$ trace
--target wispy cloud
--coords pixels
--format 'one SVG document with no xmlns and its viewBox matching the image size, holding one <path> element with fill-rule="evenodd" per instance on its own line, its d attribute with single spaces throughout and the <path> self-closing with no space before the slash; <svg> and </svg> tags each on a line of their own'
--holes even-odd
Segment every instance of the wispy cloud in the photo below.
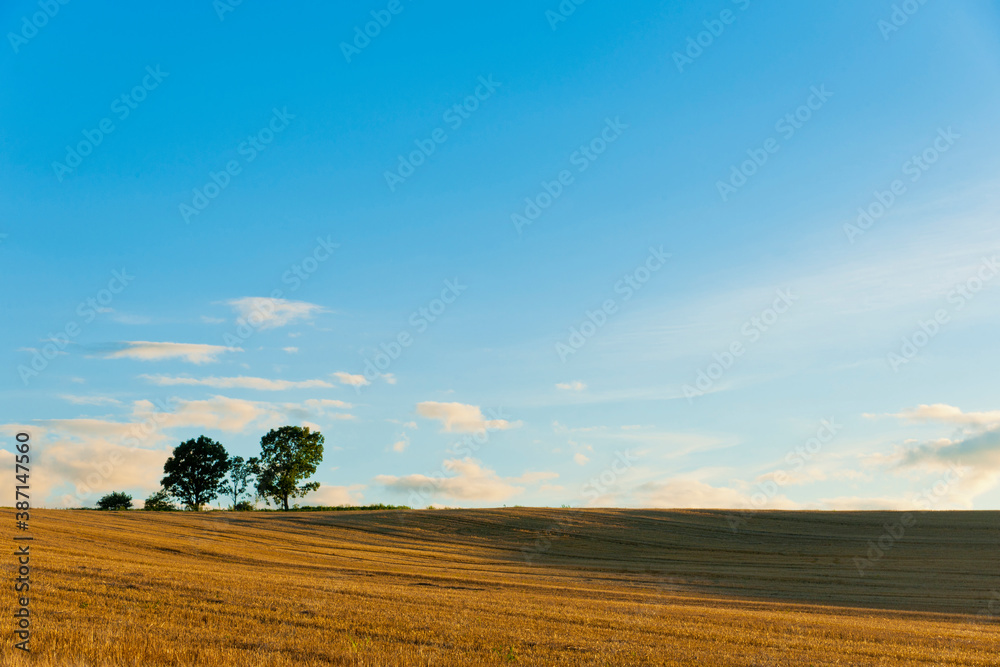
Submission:
<svg viewBox="0 0 1000 667">
<path fill-rule="evenodd" d="M 93 406 L 114 405 L 121 405 L 120 401 L 114 398 L 102 396 L 61 395 L 60 398 L 76 405 L 89 405 Z"/>
<path fill-rule="evenodd" d="M 227 302 L 235 311 L 239 317 L 257 329 L 268 329 L 282 327 L 300 320 L 307 320 L 317 313 L 325 312 L 324 308 L 318 305 L 305 302 L 265 297 L 245 297 L 232 300 Z"/>
<path fill-rule="evenodd" d="M 206 386 L 216 388 L 234 388 L 251 389 L 265 391 L 281 391 L 293 389 L 330 388 L 334 385 L 324 380 L 316 379 L 299 381 L 279 380 L 248 376 L 192 378 L 193 377 L 142 374 L 139 377 L 160 386 Z"/>
<path fill-rule="evenodd" d="M 144 361 L 157 361 L 171 359 L 179 359 L 196 364 L 210 363 L 217 361 L 219 356 L 227 352 L 243 351 L 239 348 L 202 344 L 194 344 L 167 342 L 133 341 L 127 341 L 120 344 L 125 347 L 102 354 L 105 359 L 134 359 Z"/>
<path fill-rule="evenodd" d="M 587 385 L 580 381 L 572 381 L 574 382 L 559 383 L 555 384 L 558 389 L 574 391 L 582 391 L 586 389 Z"/>
</svg>

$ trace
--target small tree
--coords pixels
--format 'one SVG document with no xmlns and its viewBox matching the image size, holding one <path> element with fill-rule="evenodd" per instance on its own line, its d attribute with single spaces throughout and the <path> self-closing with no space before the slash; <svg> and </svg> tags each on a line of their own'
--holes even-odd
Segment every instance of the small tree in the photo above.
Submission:
<svg viewBox="0 0 1000 667">
<path fill-rule="evenodd" d="M 250 485 L 250 478 L 256 475 L 259 469 L 259 459 L 255 457 L 246 460 L 238 456 L 231 459 L 227 478 L 222 481 L 222 492 L 232 498 L 233 509 L 238 509 L 241 504 L 238 499 L 246 492 Z"/>
<path fill-rule="evenodd" d="M 97 503 L 98 508 L 102 510 L 109 510 L 118 511 L 131 509 L 132 505 L 132 496 L 123 492 L 113 492 L 102 497 Z"/>
<path fill-rule="evenodd" d="M 150 511 L 173 511 L 177 509 L 174 504 L 170 502 L 170 497 L 166 490 L 161 489 L 151 494 L 145 501 L 143 510 Z"/>
<path fill-rule="evenodd" d="M 197 511 L 205 504 L 215 499 L 221 490 L 221 482 L 229 467 L 229 457 L 224 447 L 219 443 L 204 436 L 200 436 L 197 440 L 192 439 L 178 445 L 164 464 L 165 477 L 161 481 L 163 488 L 172 496 L 191 509 Z"/>
<path fill-rule="evenodd" d="M 261 440 L 260 470 L 257 475 L 257 488 L 260 495 L 281 504 L 286 512 L 289 508 L 289 498 L 299 497 L 319 488 L 319 482 L 306 483 L 300 486 L 299 482 L 314 474 L 322 459 L 324 438 L 320 432 L 311 432 L 308 427 L 286 426 L 269 431 Z"/>
</svg>

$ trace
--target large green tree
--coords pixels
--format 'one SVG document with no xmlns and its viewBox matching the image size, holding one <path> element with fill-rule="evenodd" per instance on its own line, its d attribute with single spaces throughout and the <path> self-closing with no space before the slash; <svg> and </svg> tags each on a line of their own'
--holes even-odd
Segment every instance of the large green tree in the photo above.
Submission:
<svg viewBox="0 0 1000 667">
<path fill-rule="evenodd" d="M 313 432 L 307 427 L 283 426 L 268 433 L 261 439 L 261 453 L 257 483 L 258 493 L 265 498 L 272 499 L 285 510 L 289 510 L 289 498 L 299 497 L 319 488 L 319 482 L 313 482 L 300 485 L 300 482 L 313 475 L 322 459 L 324 438 L 320 432 Z"/>
<path fill-rule="evenodd" d="M 221 491 L 222 481 L 229 468 L 229 457 L 224 447 L 219 443 L 205 436 L 199 436 L 196 440 L 192 439 L 178 445 L 164 465 L 165 476 L 161 481 L 163 488 L 171 495 L 190 508 L 196 510 L 215 499 Z"/>
</svg>

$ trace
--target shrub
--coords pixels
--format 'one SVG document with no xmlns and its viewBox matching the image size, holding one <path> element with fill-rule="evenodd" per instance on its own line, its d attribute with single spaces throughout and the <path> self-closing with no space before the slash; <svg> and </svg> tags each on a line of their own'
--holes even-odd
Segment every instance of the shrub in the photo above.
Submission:
<svg viewBox="0 0 1000 667">
<path fill-rule="evenodd" d="M 236 511 L 254 511 L 256 508 L 253 502 L 244 500 L 237 503 L 233 508 Z"/>
<path fill-rule="evenodd" d="M 143 509 L 147 511 L 174 511 L 178 508 L 170 501 L 170 496 L 166 491 L 162 489 L 151 494 L 145 501 Z"/>
<path fill-rule="evenodd" d="M 132 496 L 122 492 L 113 492 L 101 498 L 97 503 L 98 508 L 102 510 L 112 510 L 116 511 L 123 510 L 129 510 L 132 506 Z"/>
</svg>

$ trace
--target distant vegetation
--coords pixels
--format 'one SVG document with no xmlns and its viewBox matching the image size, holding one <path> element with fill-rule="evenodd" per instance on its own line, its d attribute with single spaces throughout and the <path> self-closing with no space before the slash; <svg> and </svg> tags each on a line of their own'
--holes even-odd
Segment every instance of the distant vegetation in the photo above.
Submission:
<svg viewBox="0 0 1000 667">
<path fill-rule="evenodd" d="M 121 492 L 113 492 L 110 494 L 106 495 L 99 500 L 97 504 L 99 509 L 104 510 L 129 510 L 132 506 L 132 496 Z"/>
<path fill-rule="evenodd" d="M 284 426 L 267 432 L 261 439 L 261 453 L 259 457 L 230 457 L 223 445 L 203 435 L 179 444 L 164 464 L 164 476 L 161 481 L 162 488 L 146 498 L 144 511 L 174 511 L 180 509 L 172 501 L 189 510 L 198 511 L 222 495 L 232 501 L 229 508 L 238 511 L 255 510 L 258 502 L 273 503 L 283 511 L 299 510 L 304 511 L 364 509 L 408 509 L 401 506 L 375 505 L 363 507 L 292 508 L 288 500 L 303 496 L 319 488 L 319 483 L 305 481 L 314 474 L 322 461 L 324 438 L 322 434 L 307 427 Z M 122 492 L 113 492 L 100 499 L 97 504 L 100 510 L 126 510 L 132 508 L 132 497 Z M 251 496 L 251 487 L 257 492 Z"/>
<path fill-rule="evenodd" d="M 350 506 L 346 505 L 338 506 L 306 506 L 302 507 L 296 506 L 287 511 L 313 512 L 318 511 L 357 511 L 380 510 L 408 510 L 413 509 L 409 506 L 401 505 L 372 504 L 363 506 Z M 280 511 L 278 510 L 259 510 L 262 511 Z"/>
</svg>

